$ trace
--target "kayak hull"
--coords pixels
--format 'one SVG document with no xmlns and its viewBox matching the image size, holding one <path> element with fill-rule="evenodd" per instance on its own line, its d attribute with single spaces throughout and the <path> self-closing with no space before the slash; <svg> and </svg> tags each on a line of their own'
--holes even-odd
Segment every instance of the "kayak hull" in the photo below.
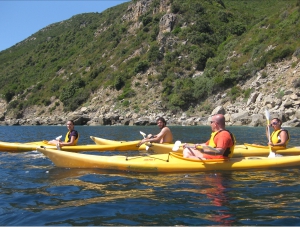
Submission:
<svg viewBox="0 0 300 227">
<path fill-rule="evenodd" d="M 146 151 L 151 152 L 157 154 L 163 154 L 168 153 L 173 150 L 172 149 L 174 145 L 175 144 L 163 143 L 165 144 L 155 143 L 145 143 L 147 144 L 142 144 L 141 146 L 136 148 L 136 150 L 143 151 L 148 150 Z M 117 145 L 126 143 L 128 141 L 119 141 L 106 139 L 92 136 L 89 137 L 97 144 L 100 145 L 113 145 L 113 144 Z M 135 142 L 139 143 L 142 140 L 136 140 Z M 181 151 L 182 153 L 182 150 Z"/>
<path fill-rule="evenodd" d="M 268 156 L 270 152 L 269 148 L 268 146 L 264 146 L 245 143 L 245 144 L 235 146 L 233 157 L 240 157 L 261 156 Z M 147 143 L 148 147 L 149 147 L 148 151 L 157 154 L 163 154 L 167 153 L 172 152 L 172 148 L 174 147 L 174 144 L 171 144 Z M 277 154 L 286 155 L 300 155 L 300 147 L 292 147 L 285 149 L 276 151 Z M 108 140 L 106 139 L 91 136 L 91 138 L 93 137 L 93 141 L 98 144 L 116 144 L 125 143 L 122 141 Z M 182 144 L 176 152 L 178 153 L 182 153 L 183 149 Z M 141 148 L 145 149 L 145 146 Z"/>
<path fill-rule="evenodd" d="M 97 144 L 100 145 L 117 145 L 117 146 L 121 144 L 125 146 L 126 146 L 126 143 L 130 142 L 128 141 L 119 141 L 106 139 L 92 136 L 89 137 Z M 146 146 L 147 145 L 143 144 L 142 145 L 138 147 L 138 146 L 135 147 L 135 149 L 129 149 L 132 150 L 142 150 L 142 151 L 146 150 Z M 137 145 L 138 143 L 142 140 L 137 140 L 135 141 L 129 141 L 132 142 L 136 142 Z"/>
<path fill-rule="evenodd" d="M 265 146 L 250 144 L 245 143 L 244 145 L 236 145 L 234 151 L 234 157 L 241 157 L 260 156 L 268 156 L 270 152 L 270 150 L 268 146 Z M 285 149 L 279 150 L 276 151 L 276 154 L 285 155 L 300 155 L 300 147 L 294 146 L 296 147 L 290 147 Z"/>
<path fill-rule="evenodd" d="M 33 142 L 25 143 L 20 143 L 6 142 L 0 141 L 0 151 L 13 152 L 24 152 L 29 151 L 36 150 L 36 147 L 45 146 L 48 148 L 56 149 L 56 146 L 52 145 L 48 145 L 46 142 L 42 141 Z"/>
<path fill-rule="evenodd" d="M 125 142 L 121 144 L 107 145 L 101 145 L 93 144 L 87 145 L 65 146 L 62 147 L 61 150 L 74 152 L 89 151 L 121 151 L 136 150 L 138 142 L 134 141 L 130 141 L 132 142 Z M 0 141 L 0 151 L 17 152 L 24 152 L 29 151 L 36 150 L 37 147 L 43 147 L 51 149 L 56 149 L 56 146 L 52 145 L 48 145 L 47 142 L 42 141 L 27 143 L 16 143 L 4 142 Z"/>
<path fill-rule="evenodd" d="M 234 150 L 233 157 L 242 157 L 261 156 L 268 156 L 270 152 L 269 147 L 267 146 L 254 145 L 245 143 L 244 145 L 236 145 Z M 174 145 L 175 144 L 154 144 L 154 142 L 150 148 L 151 152 L 152 151 L 155 153 L 159 154 L 171 152 Z M 276 154 L 285 155 L 300 155 L 300 147 L 291 147 L 282 150 L 278 150 L 277 149 Z M 181 153 L 183 152 L 183 148 L 182 146 L 175 152 Z"/>
<path fill-rule="evenodd" d="M 300 156 L 285 156 L 273 158 L 261 157 L 248 157 L 232 158 L 228 160 L 211 160 L 189 159 L 183 158 L 181 154 L 171 152 L 167 154 L 159 154 L 144 156 L 136 156 L 132 157 L 116 155 L 118 156 L 106 156 L 86 154 L 75 153 L 43 148 L 37 148 L 38 151 L 42 153 L 52 161 L 57 167 L 72 168 L 92 168 L 110 170 L 114 170 L 138 172 L 161 173 L 190 172 L 197 172 L 215 170 L 227 170 L 260 169 L 273 168 L 298 166 L 300 163 Z"/>
</svg>

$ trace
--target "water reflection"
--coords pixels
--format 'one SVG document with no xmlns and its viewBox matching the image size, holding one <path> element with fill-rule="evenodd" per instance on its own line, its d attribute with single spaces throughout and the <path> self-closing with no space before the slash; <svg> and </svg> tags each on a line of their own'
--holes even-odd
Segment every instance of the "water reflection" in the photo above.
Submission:
<svg viewBox="0 0 300 227">
<path fill-rule="evenodd" d="M 215 209 L 209 217 L 211 221 L 215 221 L 220 224 L 223 225 L 231 225 L 235 222 L 233 214 L 231 213 L 229 208 L 230 206 L 230 199 L 229 194 L 225 186 L 225 179 L 226 179 L 222 173 L 217 173 L 213 175 L 207 175 L 205 178 L 206 183 L 210 186 L 202 191 L 201 189 L 201 193 L 206 194 L 207 197 L 210 198 L 211 202 L 215 207 Z"/>
<path fill-rule="evenodd" d="M 174 185 L 175 183 L 174 178 L 167 178 L 163 175 L 152 175 L 152 179 L 146 174 L 135 174 L 124 172 L 117 172 L 94 169 L 67 169 L 53 167 L 55 168 L 45 171 L 47 178 L 48 185 L 36 189 L 36 193 L 52 199 L 44 202 L 39 202 L 39 206 L 31 205 L 27 205 L 25 209 L 33 211 L 48 210 L 55 210 L 64 208 L 85 206 L 94 204 L 117 203 L 121 203 L 129 199 L 141 199 L 158 201 L 157 195 L 154 188 L 166 187 L 171 183 L 165 179 L 170 179 Z M 67 187 L 67 194 L 63 194 Z"/>
<path fill-rule="evenodd" d="M 233 199 L 230 194 L 231 188 L 230 184 L 228 184 L 228 178 L 230 178 L 230 173 L 225 173 L 217 172 L 215 173 L 204 173 L 199 176 L 195 177 L 191 177 L 187 174 L 190 183 L 197 186 L 188 191 L 192 192 L 197 193 L 201 199 L 199 204 L 198 200 L 194 201 L 193 205 L 199 207 L 205 207 L 207 208 L 196 216 L 201 217 L 208 220 L 212 223 L 220 225 L 232 225 L 236 222 L 234 214 L 231 210 L 231 203 Z"/>
</svg>

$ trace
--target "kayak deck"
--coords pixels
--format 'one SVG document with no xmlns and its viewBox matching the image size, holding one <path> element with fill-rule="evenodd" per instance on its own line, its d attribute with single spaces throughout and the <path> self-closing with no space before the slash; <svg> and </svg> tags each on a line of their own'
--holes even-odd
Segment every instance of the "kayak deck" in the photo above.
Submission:
<svg viewBox="0 0 300 227">
<path fill-rule="evenodd" d="M 65 146 L 61 147 L 61 150 L 74 152 L 89 151 L 108 151 L 106 150 L 115 151 L 120 151 L 137 150 L 137 144 L 139 144 L 135 141 L 131 141 L 133 142 L 128 142 L 116 144 L 104 145 L 91 144 L 83 145 L 69 146 Z M 57 149 L 55 145 L 49 145 L 47 142 L 43 141 L 34 142 L 26 143 L 16 143 L 4 142 L 0 141 L 0 151 L 17 152 L 23 152 L 36 150 L 37 147 L 43 147 L 53 149 Z"/>
<path fill-rule="evenodd" d="M 139 172 L 153 172 L 162 173 L 185 172 L 194 172 L 214 170 L 231 170 L 254 169 L 272 168 L 296 166 L 300 165 L 300 156 L 285 156 L 273 158 L 261 157 L 248 157 L 232 158 L 228 160 L 218 159 L 220 160 L 210 160 L 190 159 L 182 157 L 182 154 L 171 152 L 167 154 L 160 154 L 144 156 L 122 156 L 118 155 L 112 156 L 107 156 L 86 154 L 74 153 L 43 148 L 37 148 L 37 150 L 49 158 L 57 167 L 72 168 L 94 168 L 110 170 L 117 170 Z"/>
</svg>

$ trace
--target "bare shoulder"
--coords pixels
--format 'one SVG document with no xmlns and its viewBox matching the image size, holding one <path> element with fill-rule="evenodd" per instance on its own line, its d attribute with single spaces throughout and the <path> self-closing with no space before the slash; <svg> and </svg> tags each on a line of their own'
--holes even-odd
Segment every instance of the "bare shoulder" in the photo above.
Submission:
<svg viewBox="0 0 300 227">
<path fill-rule="evenodd" d="M 170 129 L 168 127 L 164 127 L 161 131 L 162 132 L 170 132 Z"/>
</svg>

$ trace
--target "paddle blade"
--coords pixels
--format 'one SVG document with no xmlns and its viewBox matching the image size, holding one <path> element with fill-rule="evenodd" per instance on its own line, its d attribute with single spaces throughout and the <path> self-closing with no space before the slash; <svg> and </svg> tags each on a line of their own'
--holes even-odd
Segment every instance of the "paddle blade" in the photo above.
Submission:
<svg viewBox="0 0 300 227">
<path fill-rule="evenodd" d="M 177 151 L 179 148 L 181 144 L 181 141 L 176 141 L 172 149 L 173 151 Z"/>
<path fill-rule="evenodd" d="M 270 151 L 268 158 L 275 158 L 276 156 L 275 152 L 274 151 Z"/>
<path fill-rule="evenodd" d="M 265 110 L 265 115 L 267 120 L 269 121 L 270 119 L 270 114 L 268 110 L 266 108 Z"/>
<path fill-rule="evenodd" d="M 145 138 L 146 138 L 146 133 L 145 133 L 141 131 L 140 130 L 140 134 Z"/>
<path fill-rule="evenodd" d="M 56 137 L 56 140 L 60 140 L 62 136 L 61 134 L 60 136 Z"/>
</svg>

